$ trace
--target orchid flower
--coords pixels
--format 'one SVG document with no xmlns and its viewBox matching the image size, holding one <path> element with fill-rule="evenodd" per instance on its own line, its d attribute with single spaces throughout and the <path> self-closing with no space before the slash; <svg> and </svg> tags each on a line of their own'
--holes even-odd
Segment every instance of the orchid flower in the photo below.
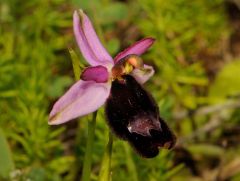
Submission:
<svg viewBox="0 0 240 181">
<path fill-rule="evenodd" d="M 154 74 L 153 67 L 148 65 L 144 64 L 140 56 L 150 48 L 154 42 L 154 38 L 145 38 L 135 43 L 131 46 L 118 54 L 113 59 L 108 53 L 101 43 L 87 15 L 82 10 L 73 12 L 73 26 L 75 38 L 83 56 L 90 65 L 90 66 L 84 69 L 79 80 L 55 103 L 50 113 L 49 122 L 50 126 L 64 123 L 78 117 L 84 116 L 97 110 L 106 103 L 105 109 L 107 121 L 112 130 L 118 137 L 127 140 L 143 157 L 155 157 L 159 152 L 158 148 L 163 147 L 170 148 L 174 146 L 175 142 L 175 137 L 166 124 L 160 117 L 158 107 L 151 95 L 143 89 L 142 85 Z"/>
</svg>

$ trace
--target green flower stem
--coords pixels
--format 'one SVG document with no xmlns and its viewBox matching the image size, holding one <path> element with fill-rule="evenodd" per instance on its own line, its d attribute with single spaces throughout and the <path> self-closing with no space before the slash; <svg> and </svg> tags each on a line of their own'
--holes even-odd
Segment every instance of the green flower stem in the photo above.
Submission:
<svg viewBox="0 0 240 181">
<path fill-rule="evenodd" d="M 110 131 L 109 134 L 109 140 L 107 145 L 106 148 L 102 162 L 101 169 L 100 171 L 98 180 L 101 181 L 110 181 L 111 179 L 111 160 L 112 152 L 113 140 L 113 136 Z"/>
<path fill-rule="evenodd" d="M 88 131 L 87 144 L 85 154 L 83 166 L 83 169 L 81 181 L 90 181 L 91 170 L 92 154 L 93 146 L 93 142 L 95 130 L 96 123 L 97 111 L 93 113 L 93 115 L 92 120 L 88 121 Z"/>
<path fill-rule="evenodd" d="M 129 148 L 129 146 L 126 142 L 122 143 L 124 144 L 124 147 L 126 155 L 126 161 L 127 167 L 129 174 L 129 175 L 131 179 L 128 180 L 138 181 L 138 176 L 136 167 L 133 159 L 132 158 L 131 152 Z"/>
</svg>

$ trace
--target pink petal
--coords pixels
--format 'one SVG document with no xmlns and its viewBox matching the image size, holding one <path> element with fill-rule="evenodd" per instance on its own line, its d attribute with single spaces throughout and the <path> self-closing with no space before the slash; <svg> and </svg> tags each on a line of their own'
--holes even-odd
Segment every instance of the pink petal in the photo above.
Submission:
<svg viewBox="0 0 240 181">
<path fill-rule="evenodd" d="M 108 81 L 108 77 L 109 77 L 107 68 L 103 66 L 99 65 L 100 66 L 91 67 L 87 67 L 83 72 L 81 75 L 81 79 L 87 81 L 93 80 L 94 81 L 98 83 L 104 83 Z"/>
<path fill-rule="evenodd" d="M 108 53 L 99 40 L 89 18 L 84 14 L 82 10 L 80 10 L 79 13 L 75 10 L 73 17 L 73 25 L 75 37 L 79 47 L 84 57 L 88 62 L 89 64 L 94 66 L 97 65 L 105 65 L 109 63 L 112 63 L 112 58 Z M 80 13 L 80 17 L 79 19 L 79 15 Z"/>
<path fill-rule="evenodd" d="M 131 54 L 140 55 L 147 51 L 151 46 L 154 43 L 155 39 L 151 38 L 145 38 L 135 43 L 123 51 L 117 54 L 117 55 L 114 59 L 115 64 L 118 60 L 119 60 Z"/>
<path fill-rule="evenodd" d="M 55 125 L 59 124 L 64 123 L 70 120 L 78 117 L 83 116 L 95 111 L 104 104 L 106 100 L 109 95 L 111 86 L 109 83 L 97 83 L 93 81 L 86 81 L 80 80 L 74 84 L 54 105 L 49 117 L 49 124 L 51 125 Z"/>
<path fill-rule="evenodd" d="M 131 74 L 134 77 L 138 83 L 143 84 L 147 81 L 148 81 L 150 77 L 154 74 L 154 70 L 153 67 L 148 65 L 144 65 L 144 68 L 142 69 L 134 69 Z"/>
<path fill-rule="evenodd" d="M 79 17 L 76 11 L 74 12 L 73 21 L 73 25 L 75 37 L 79 47 L 82 53 L 82 54 L 86 60 L 87 60 L 90 65 L 97 65 L 99 60 L 98 59 L 90 47 L 88 43 L 81 27 Z"/>
<path fill-rule="evenodd" d="M 95 53 L 101 61 L 111 61 L 111 63 L 113 59 L 112 58 L 108 53 L 98 38 L 90 20 L 89 19 L 87 15 L 82 12 L 83 22 L 83 30 L 85 34 L 86 38 L 88 41 L 90 46 Z"/>
</svg>

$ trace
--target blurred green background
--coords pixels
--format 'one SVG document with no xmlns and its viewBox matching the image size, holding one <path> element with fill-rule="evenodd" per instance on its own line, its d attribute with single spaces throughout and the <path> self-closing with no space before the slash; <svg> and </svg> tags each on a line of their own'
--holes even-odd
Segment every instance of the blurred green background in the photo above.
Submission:
<svg viewBox="0 0 240 181">
<path fill-rule="evenodd" d="M 49 111 L 54 103 L 74 81 L 71 58 L 68 49 L 74 49 L 81 62 L 85 62 L 79 51 L 74 38 L 72 28 L 72 15 L 74 10 L 81 8 L 87 13 L 93 22 L 99 36 L 110 53 L 114 55 L 134 42 L 144 37 L 156 37 L 156 42 L 149 52 L 142 56 L 145 62 L 154 66 L 156 73 L 145 86 L 153 94 L 160 108 L 161 115 L 168 123 L 177 136 L 178 140 L 176 147 L 170 151 L 162 150 L 155 159 L 143 159 L 132 150 L 127 143 L 117 139 L 114 140 L 112 164 L 112 181 L 119 181 L 126 180 L 133 181 L 140 181 L 191 180 L 196 181 L 207 180 L 240 180 L 240 51 L 240 2 L 236 0 L 167 0 L 71 0 L 67 1 L 61 0 L 0 0 L 0 180 L 27 181 L 71 181 L 80 180 L 87 134 L 87 123 L 89 116 L 59 126 L 51 126 L 47 124 Z M 97 126 L 95 136 L 92 172 L 91 176 L 92 180 L 97 180 L 105 147 L 107 143 L 109 129 L 104 121 L 104 112 L 102 107 L 97 117 Z"/>
</svg>

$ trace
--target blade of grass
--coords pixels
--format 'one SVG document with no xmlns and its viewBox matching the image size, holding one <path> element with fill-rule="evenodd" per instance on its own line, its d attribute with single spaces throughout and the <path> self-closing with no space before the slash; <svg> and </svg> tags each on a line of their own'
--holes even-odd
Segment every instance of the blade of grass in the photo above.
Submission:
<svg viewBox="0 0 240 181">
<path fill-rule="evenodd" d="M 124 143 L 124 147 L 126 155 L 126 161 L 128 172 L 131 177 L 132 178 L 128 180 L 138 181 L 138 177 L 136 167 L 134 161 L 133 161 L 131 153 L 129 149 L 129 145 L 126 143 Z"/>
<path fill-rule="evenodd" d="M 105 150 L 104 156 L 102 162 L 101 169 L 100 171 L 98 180 L 101 181 L 110 181 L 111 179 L 111 161 L 112 151 L 113 141 L 113 137 L 110 131 L 109 134 L 109 140 Z"/>
<path fill-rule="evenodd" d="M 91 169 L 92 158 L 93 142 L 95 130 L 96 122 L 97 112 L 98 111 L 94 112 L 91 120 L 89 121 L 88 122 L 88 132 L 87 143 L 84 157 L 83 168 L 82 174 L 81 181 L 90 181 Z M 71 56 L 73 68 L 75 79 L 77 82 L 80 78 L 81 72 L 82 67 L 83 67 L 80 62 L 79 59 L 73 49 L 69 48 L 69 52 Z M 80 129 L 80 123 L 78 126 L 78 129 Z M 79 138 L 79 135 L 77 135 L 77 138 Z"/>
<path fill-rule="evenodd" d="M 11 152 L 8 145 L 7 141 L 3 132 L 1 128 L 0 129 L 0 149 L 1 147 L 0 152 L 0 177 L 5 178 L 6 178 L 9 176 L 10 170 L 11 172 L 14 168 L 14 163 L 11 156 Z"/>
<path fill-rule="evenodd" d="M 95 129 L 96 123 L 97 111 L 93 113 L 92 121 L 91 119 L 88 123 L 88 133 L 87 144 L 85 152 L 84 162 L 83 165 L 83 169 L 81 181 L 90 181 L 91 169 L 92 156 L 93 144 Z"/>
<path fill-rule="evenodd" d="M 77 55 L 72 48 L 69 48 L 69 52 L 71 57 L 73 69 L 74 72 L 75 80 L 79 80 L 80 79 L 81 69 L 83 69 L 83 64 L 82 66 Z"/>
</svg>

